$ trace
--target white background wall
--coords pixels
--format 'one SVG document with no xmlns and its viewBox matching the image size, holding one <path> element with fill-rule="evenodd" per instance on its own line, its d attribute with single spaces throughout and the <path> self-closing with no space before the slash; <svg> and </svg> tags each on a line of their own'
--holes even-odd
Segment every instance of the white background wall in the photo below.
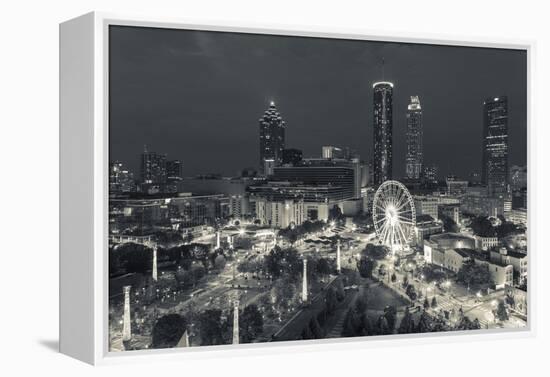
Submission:
<svg viewBox="0 0 550 377">
<path fill-rule="evenodd" d="M 536 214 L 531 228 L 534 233 L 547 231 L 548 221 L 543 215 L 548 211 L 548 145 L 548 94 L 550 58 L 549 13 L 542 1 L 424 1 L 420 0 L 362 1 L 234 0 L 230 1 L 140 0 L 25 1 L 2 1 L 1 9 L 0 112 L 2 172 L 0 182 L 2 202 L 0 214 L 3 243 L 0 267 L 0 375 L 35 375 L 40 373 L 83 376 L 92 375 L 204 375 L 213 376 L 246 375 L 274 376 L 304 374 L 309 375 L 348 375 L 449 376 L 469 374 L 476 375 L 542 375 L 547 362 L 549 345 L 548 316 L 548 284 L 542 275 L 530 285 L 536 288 L 537 334 L 536 338 L 492 341 L 457 339 L 441 344 L 433 340 L 381 347 L 331 352 L 325 348 L 322 352 L 294 353 L 276 356 L 246 357 L 122 366 L 95 369 L 56 353 L 58 324 L 58 23 L 91 10 L 100 10 L 188 18 L 196 21 L 219 20 L 358 28 L 385 31 L 432 33 L 442 35 L 524 38 L 537 40 L 534 100 L 535 105 L 530 165 L 531 189 L 537 190 L 530 211 Z M 547 249 L 542 234 L 531 239 L 540 276 L 550 266 Z"/>
</svg>

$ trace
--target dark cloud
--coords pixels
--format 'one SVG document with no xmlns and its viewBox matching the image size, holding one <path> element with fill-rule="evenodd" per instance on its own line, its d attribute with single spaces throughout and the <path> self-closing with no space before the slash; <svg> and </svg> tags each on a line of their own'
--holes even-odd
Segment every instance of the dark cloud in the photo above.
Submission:
<svg viewBox="0 0 550 377">
<path fill-rule="evenodd" d="M 507 95 L 509 102 L 510 164 L 526 164 L 526 55 L 525 51 L 276 36 L 129 27 L 110 27 L 110 159 L 124 161 L 133 171 L 138 172 L 138 156 L 146 143 L 151 150 L 168 153 L 169 158 L 184 160 L 184 175 L 213 172 L 232 175 L 245 166 L 254 166 L 258 159 L 258 121 L 270 100 L 274 100 L 287 123 L 287 146 L 303 149 L 306 156 L 319 156 L 321 145 L 332 144 L 353 147 L 366 161 L 372 157 L 372 83 L 383 78 L 394 82 L 394 172 L 398 177 L 404 174 L 405 142 L 405 113 L 409 95 L 419 95 L 424 112 L 424 149 L 426 161 L 437 163 L 443 172 L 464 175 L 481 169 L 482 101 L 488 97 Z M 386 68 L 381 68 L 382 57 Z"/>
</svg>

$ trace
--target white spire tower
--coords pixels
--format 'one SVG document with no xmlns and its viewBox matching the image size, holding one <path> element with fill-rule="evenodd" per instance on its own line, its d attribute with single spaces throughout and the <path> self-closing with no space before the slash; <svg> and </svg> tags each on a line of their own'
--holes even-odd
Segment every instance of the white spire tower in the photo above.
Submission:
<svg viewBox="0 0 550 377">
<path fill-rule="evenodd" d="M 153 247 L 153 260 L 152 273 L 152 277 L 155 282 L 158 280 L 157 258 L 157 247 L 155 244 Z"/>
<path fill-rule="evenodd" d="M 303 261 L 303 275 L 302 294 L 302 300 L 304 303 L 307 302 L 308 298 L 307 276 L 307 259 L 304 258 Z"/>
<path fill-rule="evenodd" d="M 341 250 L 340 239 L 338 239 L 337 242 L 337 256 L 336 254 L 337 260 L 337 272 L 340 273 L 341 273 Z"/>
<path fill-rule="evenodd" d="M 233 327 L 233 344 L 239 344 L 239 302 L 237 299 L 234 303 Z"/>
<path fill-rule="evenodd" d="M 220 236 L 221 238 L 221 233 L 218 229 L 217 233 L 216 244 L 216 249 L 218 249 L 221 247 L 221 243 Z"/>
<path fill-rule="evenodd" d="M 125 342 L 131 340 L 131 324 L 130 301 L 130 294 L 131 286 L 123 286 L 124 297 L 124 301 L 123 324 L 123 336 L 122 340 Z"/>
<path fill-rule="evenodd" d="M 184 333 L 178 342 L 179 343 L 175 346 L 179 348 L 180 347 L 184 348 L 186 347 L 190 347 L 189 341 L 189 337 L 188 332 L 186 329 Z"/>
</svg>

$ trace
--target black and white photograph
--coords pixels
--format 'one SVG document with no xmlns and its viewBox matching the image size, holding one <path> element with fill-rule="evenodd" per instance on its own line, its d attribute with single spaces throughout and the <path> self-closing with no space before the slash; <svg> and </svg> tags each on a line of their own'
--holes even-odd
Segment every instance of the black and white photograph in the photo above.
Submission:
<svg viewBox="0 0 550 377">
<path fill-rule="evenodd" d="M 361 337 L 367 339 L 405 335 L 487 333 L 528 329 L 529 312 L 527 167 L 527 51 L 519 49 L 163 28 L 114 25 L 108 27 L 108 255 L 108 352 Z"/>
</svg>

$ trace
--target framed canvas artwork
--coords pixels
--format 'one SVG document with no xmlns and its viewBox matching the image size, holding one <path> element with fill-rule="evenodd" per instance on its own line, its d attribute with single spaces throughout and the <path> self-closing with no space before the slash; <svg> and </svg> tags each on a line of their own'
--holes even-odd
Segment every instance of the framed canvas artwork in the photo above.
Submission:
<svg viewBox="0 0 550 377">
<path fill-rule="evenodd" d="M 61 351 L 90 363 L 160 354 L 184 357 L 198 351 L 240 352 L 268 347 L 410 341 L 433 335 L 440 337 L 482 335 L 489 337 L 531 332 L 528 200 L 529 69 L 531 48 L 530 43 L 442 40 L 396 35 L 366 35 L 345 31 L 258 29 L 240 25 L 193 25 L 171 21 L 92 13 L 60 24 L 61 308 Z"/>
</svg>

